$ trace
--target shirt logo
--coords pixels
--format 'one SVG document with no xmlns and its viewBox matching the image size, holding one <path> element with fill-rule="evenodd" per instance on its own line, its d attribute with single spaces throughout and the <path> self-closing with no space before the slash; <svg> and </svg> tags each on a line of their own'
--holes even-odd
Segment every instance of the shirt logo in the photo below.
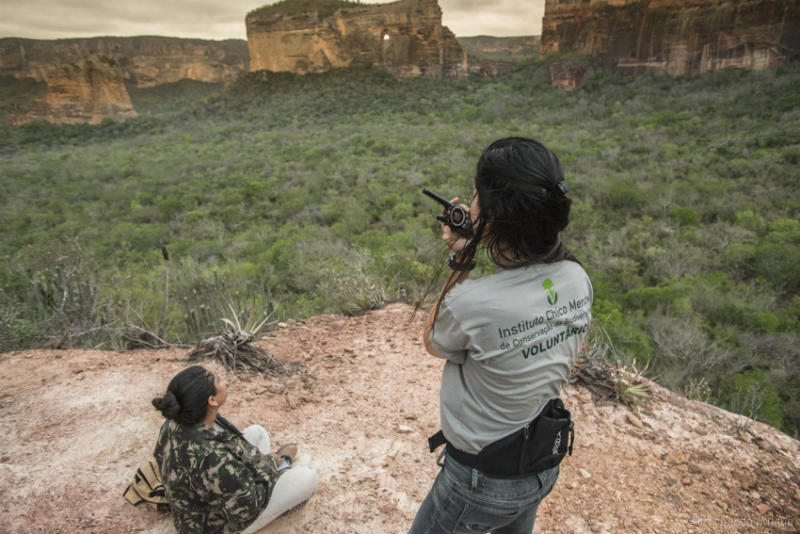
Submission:
<svg viewBox="0 0 800 534">
<path fill-rule="evenodd" d="M 552 289 L 554 284 L 553 284 L 552 280 L 548 278 L 543 281 L 542 285 L 546 292 L 547 296 L 548 303 L 552 306 L 556 305 L 558 298 L 558 293 Z"/>
</svg>

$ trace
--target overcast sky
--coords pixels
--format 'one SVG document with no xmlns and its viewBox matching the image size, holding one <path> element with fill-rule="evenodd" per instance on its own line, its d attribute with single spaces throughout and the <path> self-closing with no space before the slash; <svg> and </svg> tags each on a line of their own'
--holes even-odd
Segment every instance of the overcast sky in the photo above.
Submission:
<svg viewBox="0 0 800 534">
<path fill-rule="evenodd" d="M 244 18 L 247 12 L 275 1 L 255 0 L 0 0 L 0 37 L 21 37 L 41 39 L 51 39 L 72 37 L 154 35 L 211 39 L 246 38 Z M 443 23 L 458 36 L 488 35 L 499 36 L 540 35 L 545 0 L 438 0 L 443 12 Z M 363 3 L 387 3 L 382 0 L 362 0 Z"/>
</svg>

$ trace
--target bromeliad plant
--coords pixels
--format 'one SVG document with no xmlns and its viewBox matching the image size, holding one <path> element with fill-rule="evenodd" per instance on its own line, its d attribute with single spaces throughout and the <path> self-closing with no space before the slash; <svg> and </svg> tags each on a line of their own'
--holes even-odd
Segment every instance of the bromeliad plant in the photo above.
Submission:
<svg viewBox="0 0 800 534">
<path fill-rule="evenodd" d="M 602 328 L 598 327 L 599 331 L 594 334 L 580 352 L 579 356 L 570 373 L 570 383 L 580 382 L 602 400 L 618 400 L 629 406 L 636 405 L 646 399 L 649 393 L 649 386 L 643 376 L 648 367 L 649 363 L 639 370 L 635 359 L 626 367 L 618 357 L 615 365 L 610 364 L 608 360 L 619 354 Z"/>
<path fill-rule="evenodd" d="M 274 358 L 271 352 L 256 345 L 255 342 L 263 339 L 261 335 L 275 321 L 271 321 L 271 312 L 257 319 L 251 311 L 243 321 L 230 299 L 225 296 L 225 301 L 231 314 L 231 319 L 222 318 L 223 328 L 222 333 L 203 340 L 188 354 L 187 359 L 193 361 L 210 358 L 218 360 L 227 369 L 235 372 L 240 370 L 262 372 L 270 374 L 281 374 L 287 372 L 287 366 Z"/>
</svg>

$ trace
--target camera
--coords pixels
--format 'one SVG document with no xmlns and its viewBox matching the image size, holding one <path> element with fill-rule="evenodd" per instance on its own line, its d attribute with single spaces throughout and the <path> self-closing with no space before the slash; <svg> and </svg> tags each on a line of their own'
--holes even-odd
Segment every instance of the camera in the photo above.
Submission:
<svg viewBox="0 0 800 534">
<path fill-rule="evenodd" d="M 444 208 L 441 214 L 436 217 L 438 220 L 447 225 L 454 231 L 463 237 L 472 238 L 473 234 L 472 222 L 467 211 L 459 205 L 451 202 L 427 189 L 423 189 L 423 193 L 441 204 Z"/>
</svg>

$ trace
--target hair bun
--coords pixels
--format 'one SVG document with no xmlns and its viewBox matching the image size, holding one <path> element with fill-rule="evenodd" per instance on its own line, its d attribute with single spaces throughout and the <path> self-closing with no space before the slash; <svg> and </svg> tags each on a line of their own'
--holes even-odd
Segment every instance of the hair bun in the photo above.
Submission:
<svg viewBox="0 0 800 534">
<path fill-rule="evenodd" d="M 160 411 L 165 418 L 174 419 L 178 414 L 180 412 L 181 406 L 174 394 L 168 390 L 163 397 L 157 397 L 152 400 L 153 406 Z"/>
</svg>

